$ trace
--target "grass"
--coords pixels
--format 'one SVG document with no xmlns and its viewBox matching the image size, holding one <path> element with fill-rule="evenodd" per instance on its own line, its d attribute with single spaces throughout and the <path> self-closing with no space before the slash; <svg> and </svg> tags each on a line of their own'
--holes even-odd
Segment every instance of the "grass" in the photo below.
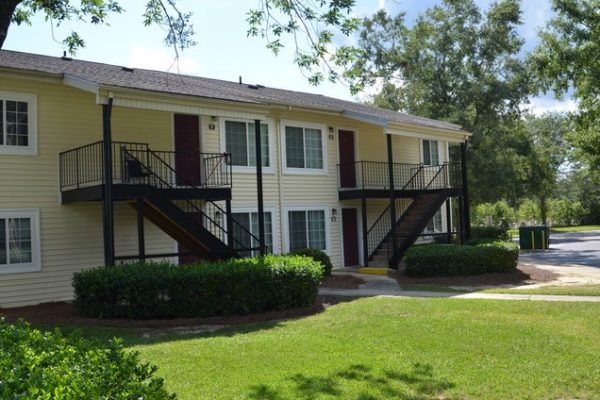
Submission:
<svg viewBox="0 0 600 400">
<path fill-rule="evenodd" d="M 486 289 L 482 292 L 491 293 L 499 293 L 522 294 L 531 294 L 554 295 L 564 295 L 587 296 L 600 296 L 600 285 L 570 285 L 568 286 L 546 286 L 528 289 L 508 289 L 504 288 L 492 289 Z"/>
<path fill-rule="evenodd" d="M 460 290 L 446 286 L 430 284 L 401 284 L 401 289 L 407 291 L 415 291 L 436 292 L 459 293 L 464 293 L 468 291 L 464 290 Z"/>
<path fill-rule="evenodd" d="M 584 226 L 562 227 L 555 227 L 551 228 L 552 232 L 577 232 L 595 230 L 600 230 L 600 225 L 586 225 Z"/>
<path fill-rule="evenodd" d="M 600 305 L 591 303 L 560 303 L 433 299 L 368 298 L 336 305 L 317 315 L 300 319 L 249 326 L 193 336 L 171 336 L 149 339 L 130 337 L 131 331 L 126 331 L 126 346 L 141 353 L 143 359 L 159 366 L 158 374 L 166 379 L 167 386 L 182 399 L 261 399 L 265 400 L 318 399 L 483 399 L 600 398 Z M 106 336 L 106 331 L 89 329 L 84 334 Z"/>
</svg>

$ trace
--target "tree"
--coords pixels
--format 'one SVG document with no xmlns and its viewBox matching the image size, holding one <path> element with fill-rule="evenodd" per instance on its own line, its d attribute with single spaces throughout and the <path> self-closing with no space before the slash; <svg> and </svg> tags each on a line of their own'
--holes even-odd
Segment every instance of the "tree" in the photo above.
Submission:
<svg viewBox="0 0 600 400">
<path fill-rule="evenodd" d="M 530 91 L 526 64 L 518 57 L 523 42 L 516 30 L 521 23 L 519 0 L 503 0 L 493 3 L 484 15 L 472 0 L 444 0 L 441 5 L 433 7 L 418 17 L 412 27 L 405 26 L 403 13 L 392 17 L 383 10 L 364 21 L 359 40 L 360 56 L 346 72 L 346 76 L 352 80 L 356 89 L 372 86 L 382 86 L 382 91 L 372 99 L 378 105 L 422 116 L 456 123 L 473 134 L 469 148 L 470 176 L 473 202 L 477 203 L 505 198 L 514 203 L 525 191 L 526 175 L 520 166 L 526 164 L 530 143 L 521 123 L 519 106 L 525 102 Z"/>
<path fill-rule="evenodd" d="M 578 101 L 579 110 L 575 115 L 576 131 L 569 138 L 579 152 L 582 159 L 595 169 L 600 169 L 600 56 L 600 0 L 553 0 L 553 9 L 556 15 L 540 34 L 540 43 L 531 56 L 530 61 L 538 79 L 539 88 L 544 91 L 552 89 L 558 97 L 563 96 L 570 88 L 574 88 L 574 96 Z"/>
<path fill-rule="evenodd" d="M 331 81 L 337 79 L 336 66 L 348 63 L 356 50 L 351 46 L 339 46 L 336 50 L 332 50 L 332 42 L 336 34 L 349 35 L 359 28 L 359 20 L 350 14 L 355 0 L 321 0 L 314 2 L 303 0 L 260 0 L 259 8 L 249 11 L 247 21 L 249 25 L 248 36 L 259 36 L 267 40 L 267 47 L 277 54 L 283 46 L 281 38 L 285 35 L 293 36 L 295 44 L 295 63 L 304 71 L 308 72 L 310 82 L 317 84 L 327 76 Z M 95 24 L 107 24 L 110 14 L 125 12 L 117 0 L 81 0 L 80 5 L 74 0 L 0 0 L 0 49 L 3 45 L 11 23 L 22 24 L 31 22 L 31 18 L 35 13 L 40 13 L 57 25 L 72 20 L 83 20 Z M 146 0 L 145 9 L 143 16 L 144 26 L 158 25 L 166 29 L 165 43 L 173 48 L 176 54 L 181 50 L 195 45 L 193 25 L 191 21 L 192 13 L 181 10 L 178 6 L 178 0 Z M 77 32 L 73 32 L 63 40 L 71 53 L 86 45 L 84 40 Z"/>
<path fill-rule="evenodd" d="M 559 113 L 548 113 L 540 117 L 529 116 L 525 121 L 526 128 L 532 140 L 532 147 L 529 158 L 528 173 L 527 181 L 529 194 L 537 197 L 539 201 L 540 218 L 543 224 L 547 224 L 547 218 L 548 210 L 547 199 L 551 197 L 557 186 L 560 170 L 570 155 L 570 147 L 566 139 L 571 130 L 571 125 L 567 116 Z"/>
</svg>

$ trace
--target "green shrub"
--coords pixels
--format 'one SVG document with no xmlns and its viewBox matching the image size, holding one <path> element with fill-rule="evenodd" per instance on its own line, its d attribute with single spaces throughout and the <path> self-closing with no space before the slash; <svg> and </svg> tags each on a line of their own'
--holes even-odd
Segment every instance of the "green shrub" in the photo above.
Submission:
<svg viewBox="0 0 600 400">
<path fill-rule="evenodd" d="M 497 272 L 506 272 L 514 270 L 517 265 L 519 252 L 517 244 L 509 242 L 497 241 L 473 245 L 453 245 L 435 244 L 411 247 L 405 256 L 406 274 L 410 276 L 420 277 L 443 276 L 463 276 Z"/>
<path fill-rule="evenodd" d="M 125 352 L 118 341 L 111 341 L 109 347 L 105 348 L 75 336 L 64 337 L 58 329 L 53 332 L 42 332 L 23 322 L 9 324 L 0 319 L 0 399 L 59 399 L 68 400 L 91 399 L 139 399 L 152 400 L 175 399 L 175 395 L 167 393 L 162 379 L 153 377 L 156 368 L 147 364 L 140 364 L 137 353 Z"/>
<path fill-rule="evenodd" d="M 310 257 L 314 260 L 319 262 L 323 265 L 324 271 L 325 276 L 330 276 L 332 271 L 333 267 L 330 257 L 323 251 L 318 249 L 308 248 L 296 250 L 290 253 L 292 255 L 297 255 Z"/>
<path fill-rule="evenodd" d="M 471 236 L 469 240 L 469 244 L 476 244 L 484 242 L 495 241 L 504 241 L 509 239 L 508 229 L 503 227 L 487 226 L 481 226 L 477 227 L 471 227 Z"/>
<path fill-rule="evenodd" d="M 286 309 L 311 305 L 314 301 L 323 272 L 320 264 L 308 257 L 267 255 L 263 258 L 234 259 L 220 262 L 204 262 L 190 265 L 178 266 L 167 263 L 139 263 L 110 267 L 101 267 L 76 273 L 73 279 L 75 294 L 75 305 L 80 315 L 95 318 L 121 318 L 142 319 L 188 317 L 203 317 L 219 315 L 239 315 Z"/>
</svg>

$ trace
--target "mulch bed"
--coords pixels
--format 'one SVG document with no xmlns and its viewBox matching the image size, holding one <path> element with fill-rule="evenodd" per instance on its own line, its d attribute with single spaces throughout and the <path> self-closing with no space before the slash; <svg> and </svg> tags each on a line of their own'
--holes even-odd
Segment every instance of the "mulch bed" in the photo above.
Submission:
<svg viewBox="0 0 600 400">
<path fill-rule="evenodd" d="M 556 279 L 557 275 L 549 271 L 540 269 L 530 265 L 520 264 L 515 271 L 507 273 L 494 273 L 478 275 L 466 276 L 436 277 L 422 278 L 409 277 L 399 272 L 394 276 L 400 284 L 429 284 L 451 286 L 491 286 L 514 285 L 523 285 L 550 282 Z"/>
<path fill-rule="evenodd" d="M 321 287 L 343 289 L 357 289 L 361 284 L 365 284 L 367 282 L 359 277 L 349 275 L 335 274 L 325 278 L 321 284 Z"/>
</svg>

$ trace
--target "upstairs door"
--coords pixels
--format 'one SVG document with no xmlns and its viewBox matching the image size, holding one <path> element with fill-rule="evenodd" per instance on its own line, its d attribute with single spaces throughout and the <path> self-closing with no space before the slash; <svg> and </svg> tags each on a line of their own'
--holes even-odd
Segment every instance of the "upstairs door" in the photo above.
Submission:
<svg viewBox="0 0 600 400">
<path fill-rule="evenodd" d="M 354 132 L 344 130 L 340 130 L 338 135 L 339 139 L 339 149 L 340 171 L 340 188 L 352 188 L 356 187 L 356 177 L 355 156 Z"/>
<path fill-rule="evenodd" d="M 177 186 L 201 185 L 201 172 L 200 151 L 201 153 L 199 119 L 198 115 L 174 114 L 174 124 L 175 160 L 175 168 L 177 172 Z"/>
</svg>

